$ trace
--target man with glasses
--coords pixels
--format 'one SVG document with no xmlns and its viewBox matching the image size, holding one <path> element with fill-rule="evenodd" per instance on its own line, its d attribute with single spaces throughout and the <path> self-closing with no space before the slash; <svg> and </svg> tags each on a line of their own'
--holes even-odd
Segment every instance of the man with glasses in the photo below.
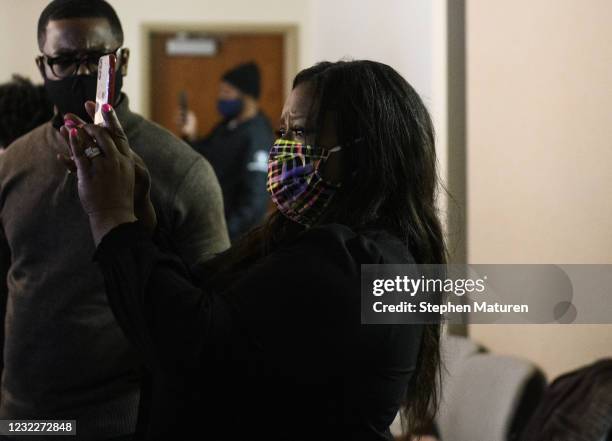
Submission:
<svg viewBox="0 0 612 441">
<path fill-rule="evenodd" d="M 151 193 L 159 224 L 184 260 L 192 266 L 228 247 L 229 243 L 218 182 L 209 164 L 188 146 L 165 130 L 129 111 L 127 95 L 121 93 L 123 78 L 127 73 L 129 50 L 123 47 L 123 31 L 114 9 L 105 0 L 54 0 L 46 8 L 39 18 L 38 39 L 41 55 L 36 59 L 49 97 L 57 109 L 54 118 L 14 142 L 0 160 L 0 296 L 6 309 L 4 326 L 2 380 L 0 392 L 0 419 L 76 419 L 76 440 L 128 440 L 135 431 L 139 402 L 139 364 L 136 356 L 114 319 L 105 294 L 103 277 L 92 258 L 95 250 L 86 215 L 80 206 L 77 190 L 77 177 L 57 158 L 69 155 L 68 147 L 57 129 L 64 123 L 63 116 L 69 112 L 91 121 L 82 104 L 95 98 L 97 63 L 101 55 L 113 53 L 117 55 L 116 100 L 113 105 L 133 148 L 148 166 L 152 179 Z"/>
<path fill-rule="evenodd" d="M 57 51 L 58 56 L 49 56 L 44 53 L 36 58 L 36 62 L 44 79 L 47 92 L 53 100 L 58 110 L 53 121 L 55 127 L 63 126 L 63 116 L 67 113 L 74 113 L 87 122 L 91 122 L 81 100 L 92 100 L 95 96 L 97 84 L 97 73 L 99 60 L 102 56 L 113 54 L 117 57 L 116 77 L 115 84 L 119 93 L 122 89 L 123 77 L 127 72 L 127 64 L 129 57 L 129 50 L 125 48 L 119 48 L 108 51 L 104 48 L 88 50 L 81 55 L 76 50 L 64 49 Z M 123 98 L 118 92 L 116 96 L 117 102 Z"/>
</svg>

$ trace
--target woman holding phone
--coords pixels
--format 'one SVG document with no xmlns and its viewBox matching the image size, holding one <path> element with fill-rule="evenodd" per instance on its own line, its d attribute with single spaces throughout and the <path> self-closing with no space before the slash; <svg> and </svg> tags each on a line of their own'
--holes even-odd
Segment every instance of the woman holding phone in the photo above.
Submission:
<svg viewBox="0 0 612 441">
<path fill-rule="evenodd" d="M 69 140 L 78 171 L 79 194 L 90 223 L 111 306 L 122 329 L 139 352 L 147 372 L 142 385 L 140 427 L 148 439 L 331 439 L 376 440 L 391 439 L 389 427 L 401 405 L 411 430 L 416 431 L 430 421 L 437 404 L 436 379 L 439 368 L 439 325 L 360 325 L 360 265 L 376 263 L 446 263 L 446 250 L 435 204 L 437 178 L 433 128 L 428 112 L 412 87 L 390 66 L 370 61 L 343 61 L 334 63 L 324 62 L 299 72 L 284 107 L 277 140 L 270 150 L 267 187 L 277 208 L 264 225 L 250 232 L 243 240 L 199 269 L 189 269 L 178 259 L 160 231 L 152 232 L 156 221 L 148 195 L 146 173 L 132 152 L 110 105 L 103 109 L 108 128 L 90 125 L 62 130 Z M 103 154 L 89 158 L 84 151 L 95 141 Z"/>
</svg>

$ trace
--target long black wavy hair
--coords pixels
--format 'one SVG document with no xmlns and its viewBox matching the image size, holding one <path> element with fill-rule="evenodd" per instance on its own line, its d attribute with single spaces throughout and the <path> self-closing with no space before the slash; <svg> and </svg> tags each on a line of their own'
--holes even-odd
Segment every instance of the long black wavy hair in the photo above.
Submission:
<svg viewBox="0 0 612 441">
<path fill-rule="evenodd" d="M 294 79 L 293 89 L 305 83 L 312 92 L 311 123 L 316 133 L 320 133 L 327 115 L 334 115 L 338 144 L 348 144 L 357 139 L 361 140 L 344 149 L 343 184 L 333 199 L 320 223 L 333 222 L 345 224 L 357 231 L 374 226 L 386 230 L 401 239 L 407 245 L 417 264 L 446 264 L 447 252 L 436 205 L 438 185 L 437 163 L 433 125 L 428 112 L 420 97 L 402 76 L 389 66 L 378 62 L 361 60 L 357 61 L 321 62 L 300 72 Z M 440 325 L 425 325 L 423 337 L 415 373 L 412 377 L 404 402 L 404 420 L 412 434 L 427 429 L 433 419 L 439 398 L 437 387 L 440 370 Z M 215 270 L 230 275 L 272 251 L 281 244 L 291 240 L 304 231 L 303 227 L 287 219 L 280 212 L 273 212 L 262 226 L 255 228 L 239 241 L 226 253 L 214 260 Z"/>
</svg>

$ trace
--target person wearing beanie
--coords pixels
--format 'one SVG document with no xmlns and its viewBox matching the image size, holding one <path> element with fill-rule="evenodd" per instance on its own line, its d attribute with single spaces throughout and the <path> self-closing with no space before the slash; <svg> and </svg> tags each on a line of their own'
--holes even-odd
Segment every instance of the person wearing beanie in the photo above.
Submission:
<svg viewBox="0 0 612 441">
<path fill-rule="evenodd" d="M 268 151 L 274 140 L 272 127 L 266 116 L 260 111 L 258 100 L 260 95 L 261 81 L 259 67 L 253 62 L 247 62 L 231 69 L 222 76 L 219 86 L 217 109 L 222 119 L 205 138 L 197 139 L 197 118 L 192 111 L 188 111 L 182 121 L 181 129 L 184 139 L 188 142 L 211 163 L 218 177 L 223 194 L 226 219 L 231 240 L 235 240 L 263 220 L 269 203 L 269 197 L 266 190 L 267 164 Z"/>
<path fill-rule="evenodd" d="M 222 80 L 227 83 L 228 83 L 241 91 L 245 94 L 257 99 L 259 98 L 260 92 L 260 74 L 259 69 L 255 63 L 249 62 L 240 65 L 230 70 L 223 75 Z"/>
</svg>

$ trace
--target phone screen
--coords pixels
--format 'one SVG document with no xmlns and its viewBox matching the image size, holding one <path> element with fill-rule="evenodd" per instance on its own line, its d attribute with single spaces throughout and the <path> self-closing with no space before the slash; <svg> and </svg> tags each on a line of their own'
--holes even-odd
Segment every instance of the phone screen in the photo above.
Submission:
<svg viewBox="0 0 612 441">
<path fill-rule="evenodd" d="M 114 98 L 116 56 L 113 54 L 102 56 L 99 60 L 96 99 L 96 108 L 94 120 L 94 124 L 99 125 L 105 125 L 102 113 L 102 106 L 108 103 L 113 104 Z"/>
</svg>

